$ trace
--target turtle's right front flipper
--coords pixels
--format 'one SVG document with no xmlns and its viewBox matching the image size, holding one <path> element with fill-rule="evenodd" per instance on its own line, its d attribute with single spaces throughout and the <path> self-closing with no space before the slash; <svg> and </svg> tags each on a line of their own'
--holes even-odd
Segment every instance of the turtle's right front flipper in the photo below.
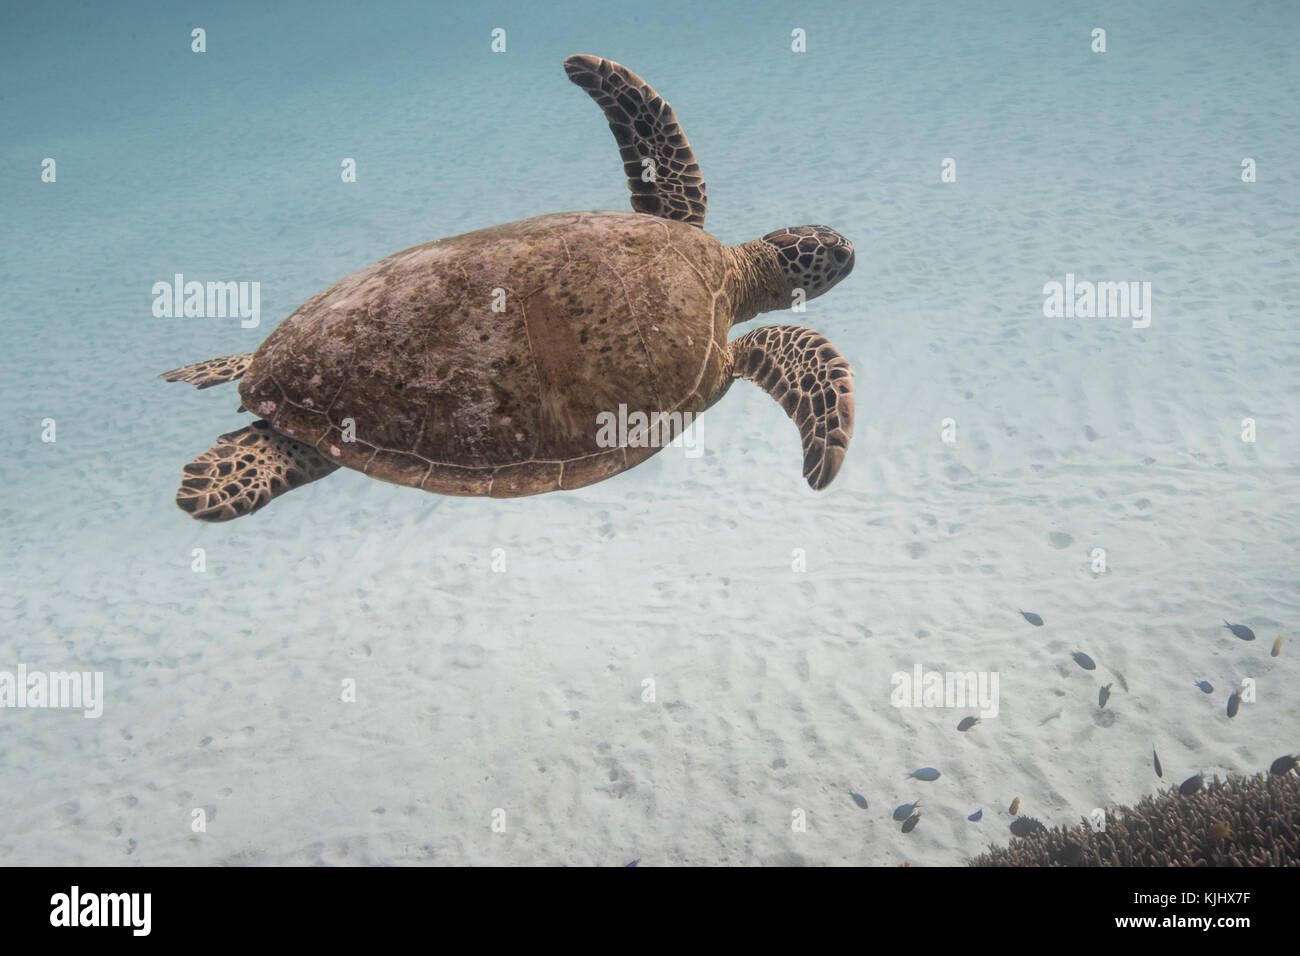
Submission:
<svg viewBox="0 0 1300 956">
<path fill-rule="evenodd" d="M 181 381 L 189 383 L 200 389 L 206 388 L 236 380 L 244 375 L 253 358 L 253 353 L 229 356 L 212 359 L 162 373 L 159 377 L 169 382 Z"/>
<path fill-rule="evenodd" d="M 804 453 L 804 476 L 813 490 L 822 490 L 834 479 L 844 458 L 852 435 L 854 414 L 852 372 L 850 364 L 824 336 L 809 328 L 794 326 L 765 326 L 743 335 L 730 343 L 734 376 L 752 381 L 778 401 L 800 430 Z"/>
<path fill-rule="evenodd" d="M 185 476 L 176 496 L 177 505 L 197 520 L 223 521 L 252 513 L 283 493 L 327 475 L 340 467 L 309 446 L 277 432 L 265 421 L 259 420 L 240 430 L 220 436 L 218 443 L 184 468 Z"/>
</svg>

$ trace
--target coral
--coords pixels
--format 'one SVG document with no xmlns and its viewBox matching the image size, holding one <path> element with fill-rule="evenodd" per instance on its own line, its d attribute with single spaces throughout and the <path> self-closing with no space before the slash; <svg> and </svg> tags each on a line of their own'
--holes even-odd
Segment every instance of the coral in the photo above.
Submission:
<svg viewBox="0 0 1300 956">
<path fill-rule="evenodd" d="M 1300 775 L 1289 773 L 1215 779 L 1203 789 L 1184 797 L 1175 786 L 1144 799 L 1134 807 L 1117 808 L 1106 812 L 1104 831 L 1095 831 L 1086 821 L 1073 828 L 1055 827 L 1012 842 L 1007 848 L 990 845 L 990 851 L 968 861 L 970 866 L 1300 866 Z"/>
</svg>

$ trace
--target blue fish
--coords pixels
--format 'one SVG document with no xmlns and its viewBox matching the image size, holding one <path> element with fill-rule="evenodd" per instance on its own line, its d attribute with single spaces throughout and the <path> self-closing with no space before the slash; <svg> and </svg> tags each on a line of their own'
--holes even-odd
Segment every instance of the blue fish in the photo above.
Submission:
<svg viewBox="0 0 1300 956">
<path fill-rule="evenodd" d="M 1096 665 L 1092 658 L 1083 652 L 1077 650 L 1071 654 L 1073 658 L 1084 670 L 1096 670 Z"/>
<path fill-rule="evenodd" d="M 1032 625 L 1037 626 L 1043 626 L 1044 622 L 1041 616 L 1033 612 L 1026 612 L 1022 610 L 1020 612 L 1025 619 Z"/>
<path fill-rule="evenodd" d="M 1213 692 L 1213 686 L 1207 680 L 1203 680 L 1196 682 L 1195 686 L 1199 688 L 1204 693 L 1209 694 Z"/>
<path fill-rule="evenodd" d="M 979 822 L 982 818 L 982 808 L 969 815 L 967 819 L 973 822 Z"/>
<path fill-rule="evenodd" d="M 1235 717 L 1238 712 L 1240 701 L 1240 695 L 1237 691 L 1233 691 L 1228 700 L 1226 708 L 1226 713 L 1229 718 Z"/>
<path fill-rule="evenodd" d="M 624 866 L 627 868 L 636 867 L 639 862 L 639 859 L 635 859 Z"/>
<path fill-rule="evenodd" d="M 979 718 L 973 716 L 969 716 L 962 719 L 957 726 L 958 731 L 964 732 L 968 730 L 976 724 L 980 722 Z"/>
<path fill-rule="evenodd" d="M 901 830 L 904 833 L 909 833 L 916 827 L 921 817 L 919 812 L 908 817 L 906 821 L 903 824 Z"/>
<path fill-rule="evenodd" d="M 1255 641 L 1255 634 L 1250 628 L 1244 625 L 1235 624 L 1231 624 L 1225 620 L 1224 622 L 1226 629 L 1230 630 L 1233 635 L 1244 641 Z"/>
<path fill-rule="evenodd" d="M 937 780 L 940 776 L 940 771 L 931 767 L 926 767 L 917 770 L 905 775 L 906 777 L 913 778 L 923 781 L 932 781 Z"/>
<path fill-rule="evenodd" d="M 920 803 L 919 800 L 912 803 L 898 806 L 893 812 L 893 819 L 897 821 L 902 821 L 906 820 Z"/>
<path fill-rule="evenodd" d="M 868 809 L 868 801 L 861 795 L 855 792 L 849 792 L 850 797 L 852 798 L 856 805 L 862 809 Z"/>
</svg>

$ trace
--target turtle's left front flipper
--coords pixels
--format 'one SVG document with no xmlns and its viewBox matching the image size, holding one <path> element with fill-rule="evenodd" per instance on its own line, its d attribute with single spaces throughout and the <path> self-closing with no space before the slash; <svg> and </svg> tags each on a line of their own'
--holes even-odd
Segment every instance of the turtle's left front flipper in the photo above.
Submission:
<svg viewBox="0 0 1300 956">
<path fill-rule="evenodd" d="M 827 339 L 812 329 L 795 326 L 767 326 L 749 332 L 730 343 L 734 376 L 754 382 L 779 402 L 800 430 L 804 452 L 804 476 L 814 490 L 824 489 L 835 477 L 846 453 L 853 431 L 853 373 L 850 364 Z"/>
<path fill-rule="evenodd" d="M 703 227 L 707 203 L 706 185 L 692 149 L 677 121 L 674 111 L 643 79 L 618 63 L 591 55 L 573 55 L 565 60 L 564 66 L 570 80 L 585 90 L 603 111 L 620 149 L 635 211 Z"/>
</svg>

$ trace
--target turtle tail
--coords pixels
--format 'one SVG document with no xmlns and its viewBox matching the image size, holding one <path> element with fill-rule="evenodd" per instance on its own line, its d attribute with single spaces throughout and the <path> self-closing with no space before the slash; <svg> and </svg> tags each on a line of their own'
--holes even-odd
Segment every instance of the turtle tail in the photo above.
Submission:
<svg viewBox="0 0 1300 956">
<path fill-rule="evenodd" d="M 253 353 L 211 359 L 162 373 L 159 377 L 169 382 L 181 381 L 189 383 L 200 389 L 207 388 L 236 380 L 244 375 L 252 360 Z"/>
</svg>

